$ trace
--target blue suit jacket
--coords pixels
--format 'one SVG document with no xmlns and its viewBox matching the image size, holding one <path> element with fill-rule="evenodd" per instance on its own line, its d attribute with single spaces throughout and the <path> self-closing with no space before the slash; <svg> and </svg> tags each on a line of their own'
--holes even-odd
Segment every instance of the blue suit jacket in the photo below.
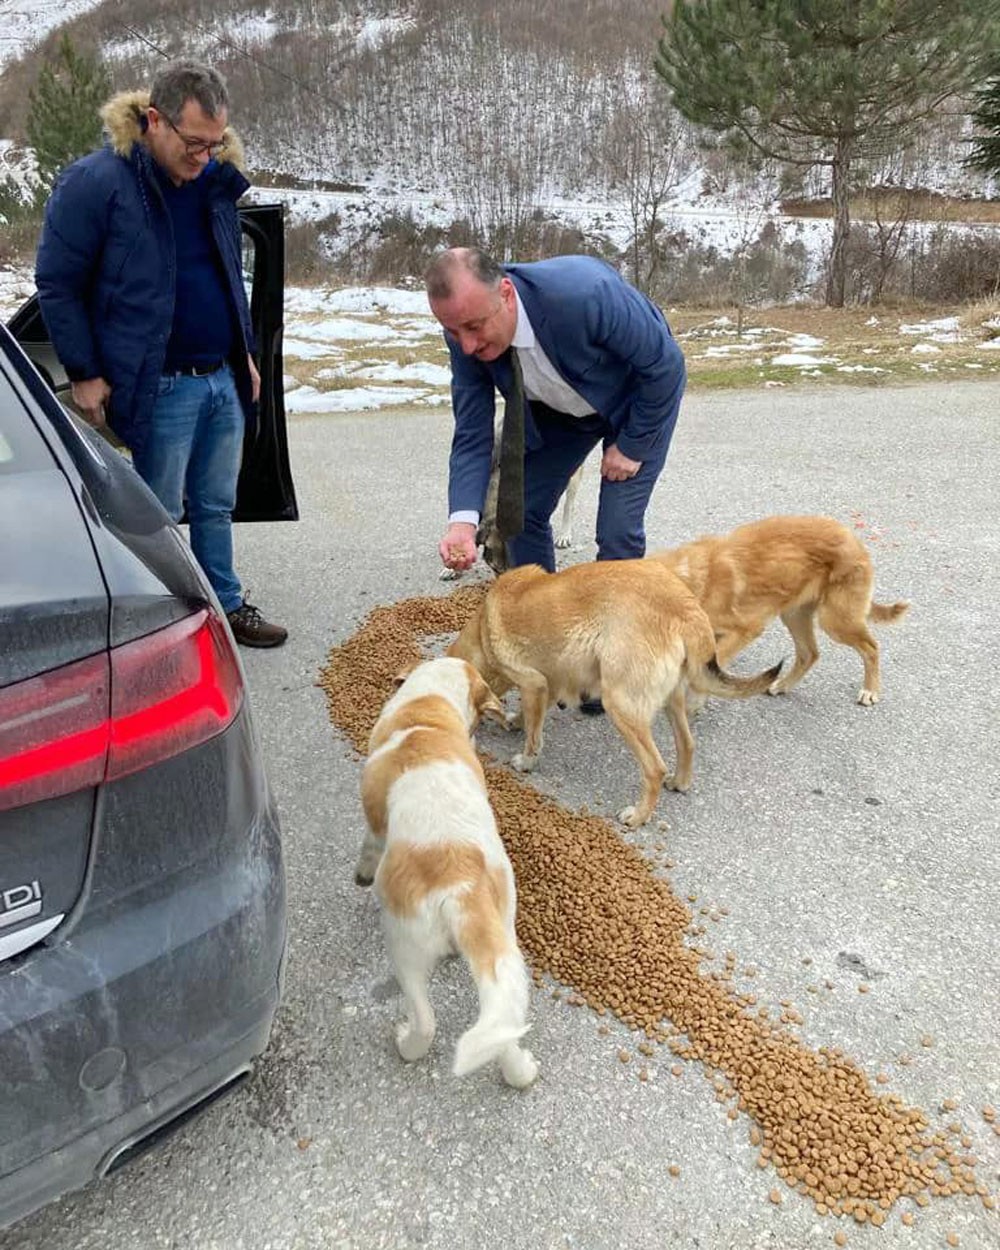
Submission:
<svg viewBox="0 0 1000 1250">
<path fill-rule="evenodd" d="M 670 439 L 686 377 L 683 356 L 660 310 L 603 261 L 587 256 L 562 256 L 538 262 L 503 267 L 516 288 L 540 346 L 559 373 L 605 419 L 621 452 L 633 460 L 646 461 Z M 507 398 L 513 385 L 509 352 L 490 363 L 463 354 L 455 341 L 446 334 L 452 369 L 452 399 L 455 422 L 449 470 L 449 511 L 470 510 L 482 512 L 488 484 L 494 435 L 495 390 Z M 541 445 L 527 401 L 525 439 L 527 449 Z"/>
</svg>

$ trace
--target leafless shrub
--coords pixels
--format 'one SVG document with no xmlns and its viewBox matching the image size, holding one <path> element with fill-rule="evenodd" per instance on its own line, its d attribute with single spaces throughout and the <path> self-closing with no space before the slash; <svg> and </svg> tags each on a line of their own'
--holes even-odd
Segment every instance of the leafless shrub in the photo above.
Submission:
<svg viewBox="0 0 1000 1250">
<path fill-rule="evenodd" d="M 323 220 L 302 222 L 294 225 L 286 223 L 285 234 L 285 266 L 286 280 L 291 283 L 309 285 L 328 280 L 332 271 L 326 243 L 339 227 L 339 218 L 336 213 Z"/>
<path fill-rule="evenodd" d="M 929 302 L 946 304 L 995 298 L 1000 292 L 1000 237 L 995 230 L 984 228 L 958 228 L 941 225 L 915 236 L 909 250 L 905 275 L 905 292 L 909 297 Z"/>
<path fill-rule="evenodd" d="M 700 243 L 682 231 L 666 232 L 659 241 L 666 258 L 653 297 L 662 305 L 678 303 L 701 307 L 762 305 L 785 302 L 802 291 L 806 280 L 808 258 L 802 241 L 785 242 L 773 224 L 767 223 L 755 240 L 744 248 L 741 255 L 724 254 L 717 246 Z"/>
</svg>

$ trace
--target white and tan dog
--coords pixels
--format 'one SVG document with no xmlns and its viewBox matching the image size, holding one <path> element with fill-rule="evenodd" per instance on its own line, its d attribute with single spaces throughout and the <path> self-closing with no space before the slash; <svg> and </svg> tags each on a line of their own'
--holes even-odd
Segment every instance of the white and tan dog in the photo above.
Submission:
<svg viewBox="0 0 1000 1250">
<path fill-rule="evenodd" d="M 551 703 L 577 707 L 583 699 L 600 697 L 609 716 L 636 759 L 643 777 L 639 799 L 618 814 L 627 827 L 639 827 L 650 818 L 662 787 L 683 791 L 690 787 L 694 745 L 686 715 L 685 698 L 688 690 L 739 700 L 766 691 L 780 673 L 781 664 L 753 677 L 738 677 L 723 671 L 716 661 L 715 641 L 709 620 L 693 594 L 679 578 L 652 560 L 636 559 L 578 564 L 551 575 L 535 564 L 512 569 L 491 583 L 481 604 L 447 652 L 473 663 L 500 697 L 514 685 L 520 690 L 525 747 L 511 762 L 519 771 L 533 770 L 542 747 L 544 718 Z M 652 719 L 665 706 L 671 724 L 676 750 L 676 769 L 670 777 L 652 734 Z"/>
<path fill-rule="evenodd" d="M 478 672 L 464 660 L 442 657 L 421 663 L 410 672 L 383 709 L 372 731 L 361 784 L 362 800 L 368 827 L 354 878 L 359 885 L 376 884 L 387 945 L 406 1004 L 406 1019 L 397 1027 L 396 1040 L 400 1056 L 411 1062 L 427 1054 L 435 1032 L 435 1017 L 427 992 L 429 978 L 441 957 L 460 952 L 479 987 L 479 1020 L 457 1041 L 453 1073 L 466 1074 L 496 1059 L 507 1084 L 524 1089 L 537 1077 L 537 1063 L 517 1041 L 527 1032 L 528 976 L 515 934 L 515 880 L 488 800 L 483 771 L 470 736 L 484 713 L 503 721 L 502 707 Z"/>
<path fill-rule="evenodd" d="M 881 691 L 878 643 L 868 624 L 896 622 L 907 611 L 908 603 L 879 604 L 872 599 L 874 575 L 870 555 L 858 537 L 842 523 L 824 516 L 774 516 L 738 527 L 726 535 L 704 537 L 670 550 L 655 553 L 648 558 L 675 573 L 690 588 L 709 617 L 716 637 L 719 663 L 725 664 L 752 642 L 779 615 L 795 641 L 796 663 L 771 687 L 771 694 L 786 693 L 801 680 L 818 658 L 815 622 L 834 640 L 855 649 L 864 663 L 864 680 L 857 701 L 867 707 L 877 703 Z"/>
</svg>

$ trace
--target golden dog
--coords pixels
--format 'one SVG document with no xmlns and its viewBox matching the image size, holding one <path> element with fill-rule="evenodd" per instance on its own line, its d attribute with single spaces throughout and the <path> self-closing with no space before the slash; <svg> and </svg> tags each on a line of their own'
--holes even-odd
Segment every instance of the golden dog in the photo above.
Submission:
<svg viewBox="0 0 1000 1250">
<path fill-rule="evenodd" d="M 868 707 L 877 703 L 880 693 L 879 646 L 867 624 L 896 622 L 908 609 L 908 603 L 879 604 L 872 601 L 873 569 L 868 551 L 855 534 L 841 523 L 823 516 L 777 516 L 741 526 L 724 536 L 702 538 L 668 551 L 655 553 L 648 558 L 678 575 L 696 596 L 709 618 L 716 636 L 718 660 L 723 665 L 752 642 L 779 615 L 795 641 L 795 665 L 770 689 L 773 694 L 785 693 L 797 684 L 819 657 L 814 621 L 834 640 L 856 649 L 864 662 L 864 680 L 857 702 Z"/>
<path fill-rule="evenodd" d="M 553 702 L 577 707 L 582 699 L 598 697 L 640 766 L 644 785 L 638 802 L 618 815 L 627 826 L 638 827 L 649 819 L 662 786 L 683 791 L 690 786 L 693 744 L 685 709 L 687 689 L 736 699 L 766 691 L 777 677 L 781 664 L 754 678 L 738 678 L 722 671 L 715 660 L 715 641 L 707 615 L 681 580 L 652 560 L 627 560 L 579 564 L 551 575 L 535 564 L 508 571 L 491 584 L 481 605 L 447 652 L 472 663 L 499 696 L 514 685 L 520 690 L 526 746 L 511 762 L 521 771 L 531 771 L 541 751 L 545 713 Z M 677 758 L 675 774 L 670 777 L 651 733 L 652 717 L 665 705 L 672 728 Z"/>
</svg>

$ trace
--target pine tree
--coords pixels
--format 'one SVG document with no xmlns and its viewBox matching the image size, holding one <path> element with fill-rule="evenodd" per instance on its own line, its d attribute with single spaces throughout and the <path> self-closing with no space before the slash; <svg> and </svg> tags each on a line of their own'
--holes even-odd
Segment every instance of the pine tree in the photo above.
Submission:
<svg viewBox="0 0 1000 1250">
<path fill-rule="evenodd" d="M 985 79 L 985 66 L 996 64 L 1000 27 L 1000 0 L 676 0 L 658 45 L 655 68 L 671 89 L 675 106 L 690 120 L 714 131 L 734 147 L 805 168 L 828 167 L 831 178 L 834 224 L 826 296 L 829 306 L 844 305 L 851 199 L 859 163 L 882 152 L 898 150 L 943 101 Z"/>
<path fill-rule="evenodd" d="M 1000 76 L 996 76 L 997 66 L 993 65 L 991 79 L 975 93 L 973 100 L 974 107 L 970 114 L 973 124 L 980 133 L 972 140 L 970 154 L 964 163 L 968 167 L 982 170 L 995 176 L 1000 174 Z"/>
<path fill-rule="evenodd" d="M 110 79 L 101 58 L 78 52 L 68 35 L 64 35 L 59 43 L 54 61 L 46 63 L 40 71 L 36 85 L 29 93 L 30 110 L 27 122 L 28 139 L 35 152 L 41 194 L 48 194 L 56 175 L 65 165 L 99 146 L 102 132 L 99 110 L 110 94 Z"/>
</svg>

